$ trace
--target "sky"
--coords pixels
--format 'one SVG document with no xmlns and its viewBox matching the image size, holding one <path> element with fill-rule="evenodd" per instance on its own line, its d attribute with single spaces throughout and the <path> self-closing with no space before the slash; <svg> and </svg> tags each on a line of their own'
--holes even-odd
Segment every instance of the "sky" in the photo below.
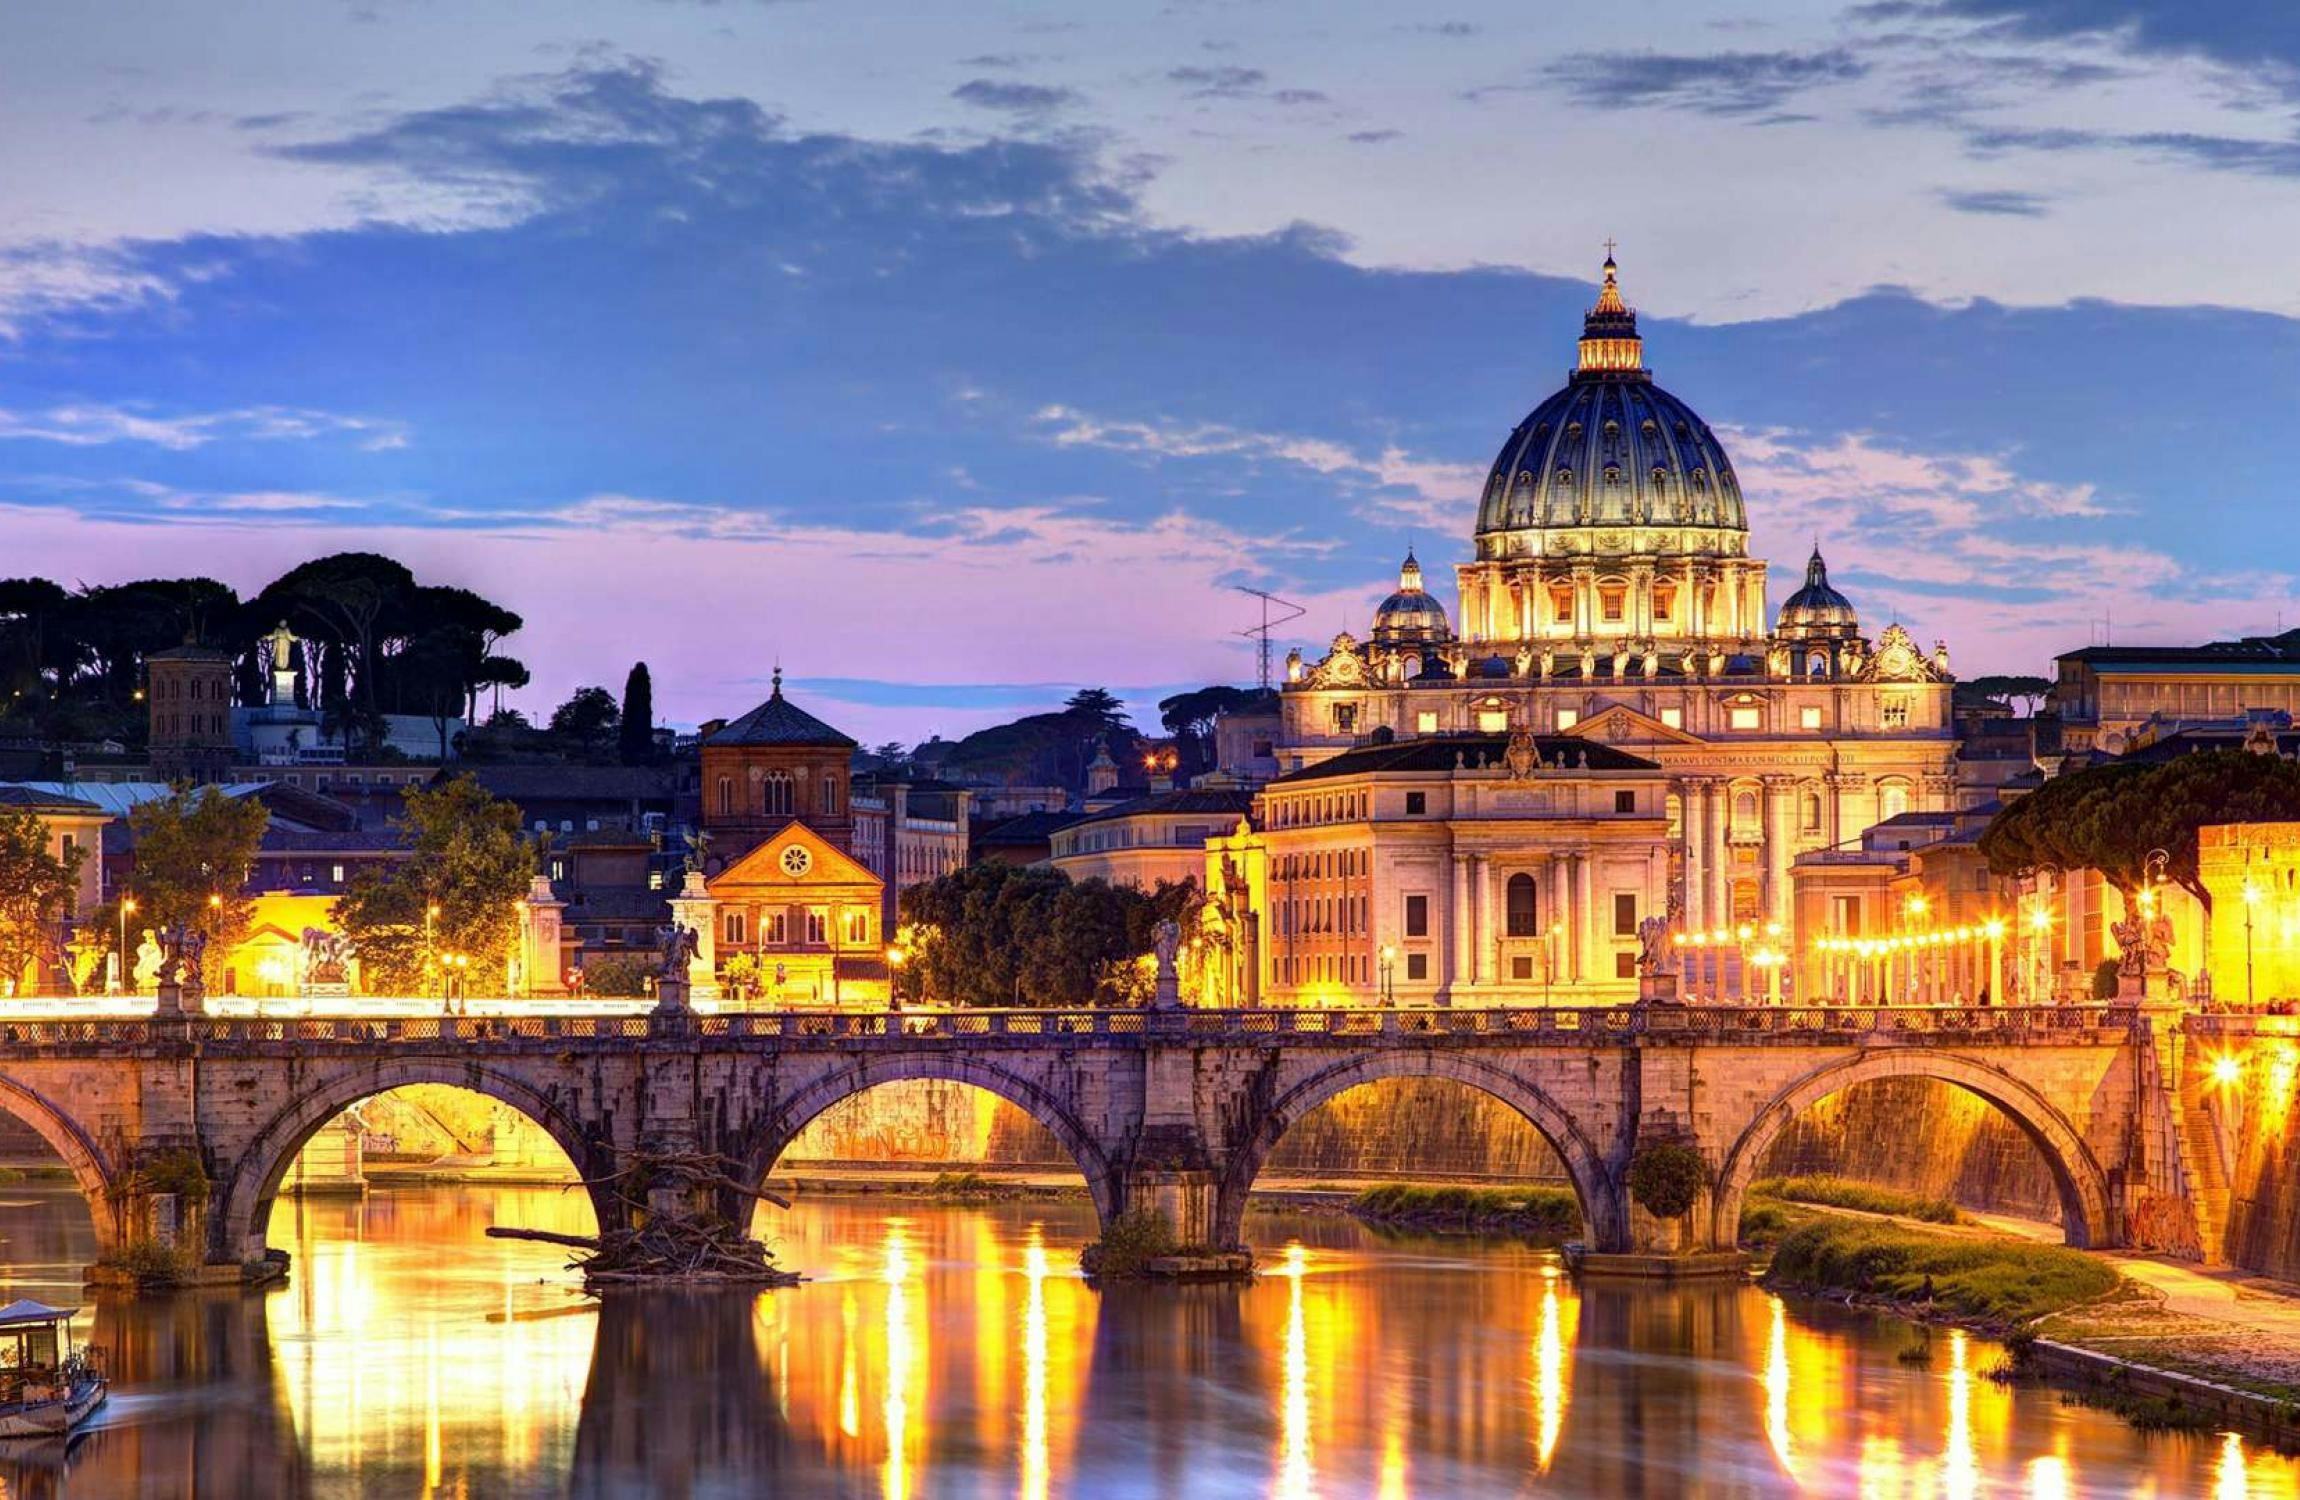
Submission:
<svg viewBox="0 0 2300 1500">
<path fill-rule="evenodd" d="M 94 583 L 199 572 L 248 590 L 326 550 L 378 550 L 519 610 L 529 713 L 648 661 L 660 712 L 679 724 L 743 711 L 781 661 L 794 697 L 865 742 L 956 734 L 1105 684 L 1153 724 L 1160 695 L 1253 676 L 1254 587 L 1306 607 L 1279 649 L 1363 630 L 1411 544 L 1449 605 L 1485 470 L 1516 420 L 1561 382 L 1609 238 L 1658 380 L 1716 426 L 1736 464 L 1777 603 L 1817 540 L 1872 631 L 1897 618 L 1968 672 L 2047 672 L 2053 654 L 2100 641 L 2186 643 L 2284 627 L 2300 530 L 2289 449 L 2300 388 L 2300 7 L 2270 0 L 1904 0 L 1539 7 L 1499 3 L 876 4 L 876 0 L 238 1 L 228 7 L 92 2 L 0 11 L 0 573 Z"/>
</svg>

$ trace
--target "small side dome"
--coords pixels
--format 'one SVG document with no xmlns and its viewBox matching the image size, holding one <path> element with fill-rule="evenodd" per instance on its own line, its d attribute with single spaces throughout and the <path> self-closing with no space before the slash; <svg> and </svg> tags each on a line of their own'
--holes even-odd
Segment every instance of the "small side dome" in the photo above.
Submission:
<svg viewBox="0 0 2300 1500">
<path fill-rule="evenodd" d="M 1375 613 L 1370 642 L 1377 650 L 1443 645 L 1453 638 L 1443 606 L 1423 589 L 1421 568 L 1410 548 L 1400 572 L 1398 590 L 1383 601 Z"/>
<path fill-rule="evenodd" d="M 1788 641 L 1841 641 L 1857 638 L 1860 626 L 1852 601 L 1829 585 L 1824 558 L 1816 545 L 1808 564 L 1804 585 L 1781 604 L 1777 622 L 1777 635 Z"/>
</svg>

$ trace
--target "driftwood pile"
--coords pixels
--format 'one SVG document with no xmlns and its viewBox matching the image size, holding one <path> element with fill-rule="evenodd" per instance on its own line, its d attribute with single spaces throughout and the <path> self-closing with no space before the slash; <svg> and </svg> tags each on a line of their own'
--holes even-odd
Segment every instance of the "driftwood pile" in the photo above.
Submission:
<svg viewBox="0 0 2300 1500">
<path fill-rule="evenodd" d="M 765 1244 L 719 1213 L 655 1213 L 647 1200 L 665 1196 L 691 1202 L 705 1192 L 722 1191 L 789 1209 L 790 1200 L 773 1192 L 744 1185 L 731 1175 L 735 1165 L 717 1154 L 631 1151 L 628 1164 L 602 1177 L 585 1179 L 586 1187 L 613 1189 L 630 1203 L 633 1226 L 585 1236 L 521 1228 L 489 1227 L 489 1237 L 551 1243 L 582 1252 L 568 1266 L 581 1271 L 587 1285 L 649 1283 L 737 1283 L 774 1286 L 796 1285 L 803 1277 L 776 1266 Z"/>
</svg>

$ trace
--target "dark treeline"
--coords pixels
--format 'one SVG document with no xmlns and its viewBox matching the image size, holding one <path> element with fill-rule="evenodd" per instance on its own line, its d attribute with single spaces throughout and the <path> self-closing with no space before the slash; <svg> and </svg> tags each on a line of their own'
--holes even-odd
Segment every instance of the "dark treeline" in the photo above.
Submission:
<svg viewBox="0 0 2300 1500">
<path fill-rule="evenodd" d="M 272 633 L 283 623 L 294 636 L 299 703 L 317 710 L 355 744 L 377 743 L 384 714 L 475 718 L 483 692 L 526 685 L 528 670 L 497 647 L 523 624 L 519 614 L 465 589 L 420 583 L 403 564 L 373 553 L 340 553 L 301 564 L 244 600 L 219 580 L 198 577 L 70 587 L 42 578 L 0 579 L 0 730 L 49 740 L 142 739 L 143 711 L 136 699 L 144 656 L 188 643 L 223 650 L 235 656 L 238 697 L 246 705 L 263 702 L 273 663 Z"/>
</svg>

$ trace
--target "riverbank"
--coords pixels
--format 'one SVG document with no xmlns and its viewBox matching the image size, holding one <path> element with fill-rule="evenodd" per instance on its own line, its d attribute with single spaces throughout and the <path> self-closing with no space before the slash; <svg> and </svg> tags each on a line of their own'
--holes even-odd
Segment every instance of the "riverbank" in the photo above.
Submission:
<svg viewBox="0 0 2300 1500">
<path fill-rule="evenodd" d="M 1807 1210 L 1815 1216 L 1783 1234 L 1762 1282 L 1777 1291 L 1873 1306 L 1916 1321 L 1956 1326 L 2005 1340 L 2013 1358 L 2006 1377 L 2046 1376 L 2074 1398 L 2118 1412 L 2142 1427 L 2193 1430 L 2239 1427 L 2289 1450 L 2300 1449 L 2300 1294 L 2289 1288 L 2150 1259 L 2076 1250 L 2036 1242 L 2034 1225 L 2012 1234 L 1996 1223 L 1952 1229 L 1836 1210 Z"/>
</svg>

